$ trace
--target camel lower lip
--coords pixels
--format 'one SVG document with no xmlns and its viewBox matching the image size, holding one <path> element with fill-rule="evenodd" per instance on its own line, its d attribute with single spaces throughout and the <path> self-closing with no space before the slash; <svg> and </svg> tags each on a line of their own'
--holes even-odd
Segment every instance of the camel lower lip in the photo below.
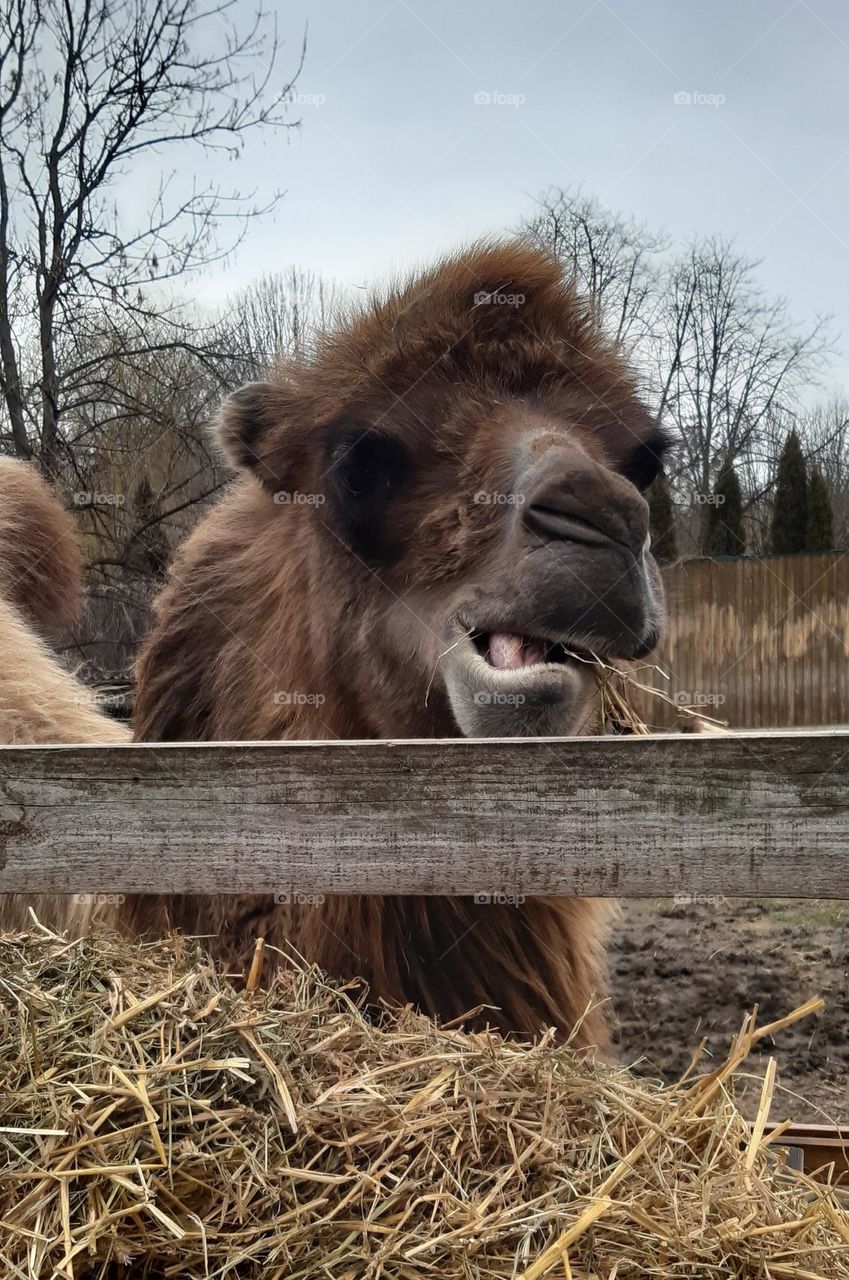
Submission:
<svg viewBox="0 0 849 1280">
<path fill-rule="evenodd" d="M 559 661 L 524 661 L 514 666 L 494 666 L 479 649 L 487 647 L 472 638 L 479 630 L 458 619 L 453 624 L 454 641 L 445 651 L 441 669 L 452 710 L 462 733 L 469 737 L 505 736 L 566 735 L 577 732 L 590 712 L 594 688 L 590 657 L 585 661 L 573 656 L 557 641 L 546 640 L 546 644 L 560 646 Z M 506 645 L 506 656 L 518 661 L 517 632 L 494 632 L 514 639 Z"/>
<path fill-rule="evenodd" d="M 576 660 L 569 658 L 556 662 L 543 661 L 530 663 L 514 668 L 498 668 L 479 655 L 475 654 L 476 665 L 482 673 L 502 684 L 516 683 L 524 684 L 536 677 L 546 677 L 565 678 L 572 672 L 577 664 Z"/>
</svg>

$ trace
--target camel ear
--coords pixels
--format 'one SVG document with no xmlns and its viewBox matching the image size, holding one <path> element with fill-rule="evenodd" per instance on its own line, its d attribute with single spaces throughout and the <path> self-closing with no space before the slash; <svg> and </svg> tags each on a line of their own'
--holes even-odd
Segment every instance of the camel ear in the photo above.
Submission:
<svg viewBox="0 0 849 1280">
<path fill-rule="evenodd" d="M 253 473 L 264 483 L 273 487 L 278 478 L 274 476 L 266 461 L 270 442 L 269 438 L 276 424 L 274 388 L 267 382 L 253 382 L 247 384 L 229 396 L 221 406 L 215 426 L 215 433 L 220 447 L 231 466 L 238 470 L 246 470 Z"/>
</svg>

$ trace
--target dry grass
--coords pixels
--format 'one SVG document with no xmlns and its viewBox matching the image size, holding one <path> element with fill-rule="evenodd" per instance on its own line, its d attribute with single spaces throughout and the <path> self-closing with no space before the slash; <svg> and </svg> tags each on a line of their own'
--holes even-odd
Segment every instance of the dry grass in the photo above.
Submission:
<svg viewBox="0 0 849 1280">
<path fill-rule="evenodd" d="M 703 710 L 678 701 L 662 690 L 646 682 L 641 678 L 644 672 L 654 672 L 658 678 L 668 681 L 669 677 L 658 665 L 619 667 L 611 665 L 594 655 L 588 658 L 567 651 L 574 658 L 591 666 L 599 694 L 600 718 L 603 732 L 609 732 L 641 736 L 651 735 L 655 731 L 646 721 L 640 708 L 647 709 L 653 699 L 675 710 L 680 727 L 687 725 L 689 731 L 704 733 L 727 733 L 727 722 L 706 715 Z"/>
<path fill-rule="evenodd" d="M 140 946 L 103 935 L 72 942 L 39 931 L 0 939 L 0 1261 L 3 1277 L 226 1277 L 301 1280 L 401 1280 L 543 1276 L 627 1280 L 633 1277 L 810 1279 L 849 1277 L 849 1217 L 837 1191 L 786 1171 L 778 1153 L 746 1125 L 733 1102 L 733 1079 L 754 1040 L 781 1027 L 757 1030 L 749 1018 L 723 1066 L 665 1089 L 593 1062 L 544 1036 L 533 1046 L 443 1029 L 408 1011 L 376 1021 L 363 1015 L 363 990 L 330 985 L 314 970 L 289 968 L 264 992 L 257 964 L 248 990 L 237 991 L 193 946 L 178 939 Z M 775 1077 L 771 1068 L 764 1082 L 762 1116 L 766 1115 Z"/>
</svg>

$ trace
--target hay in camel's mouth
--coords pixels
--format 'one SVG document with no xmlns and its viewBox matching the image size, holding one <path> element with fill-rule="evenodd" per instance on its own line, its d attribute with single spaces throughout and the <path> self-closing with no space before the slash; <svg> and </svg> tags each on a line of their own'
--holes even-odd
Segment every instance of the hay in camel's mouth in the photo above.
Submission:
<svg viewBox="0 0 849 1280">
<path fill-rule="evenodd" d="M 592 649 L 568 642 L 554 641 L 541 636 L 506 632 L 476 630 L 468 627 L 467 635 L 477 655 L 494 671 L 543 673 L 559 667 L 568 670 L 576 665 L 590 670 L 595 678 L 602 710 L 602 724 L 613 732 L 646 735 L 653 732 L 635 706 L 639 700 L 644 704 L 652 699 L 672 705 L 679 716 L 689 717 L 716 729 L 726 729 L 726 722 L 706 715 L 703 709 L 690 707 L 672 698 L 661 689 L 642 681 L 641 673 L 646 667 L 615 666 Z M 649 662 L 648 667 L 666 681 L 669 677 L 659 666 Z"/>
</svg>

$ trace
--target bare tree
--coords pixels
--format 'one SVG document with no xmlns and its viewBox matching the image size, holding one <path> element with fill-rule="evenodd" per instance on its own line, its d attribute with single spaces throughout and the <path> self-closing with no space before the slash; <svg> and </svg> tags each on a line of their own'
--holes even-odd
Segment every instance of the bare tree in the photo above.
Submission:
<svg viewBox="0 0 849 1280">
<path fill-rule="evenodd" d="M 292 128 L 287 112 L 304 48 L 283 85 L 277 71 L 279 47 L 274 17 L 258 7 L 246 27 L 233 0 L 205 4 L 195 0 L 0 0 L 0 378 L 10 446 L 20 455 L 35 457 L 46 474 L 56 474 L 66 450 L 62 424 L 68 400 L 97 378 L 104 354 L 83 326 L 90 315 L 108 316 L 129 360 L 146 353 L 151 316 L 174 327 L 168 341 L 187 342 L 180 315 L 164 300 L 163 285 L 228 253 L 243 233 L 247 220 L 262 211 L 253 197 L 189 175 L 191 151 L 238 154 L 247 136 L 260 129 Z M 151 160 L 162 175 L 149 199 L 126 199 L 128 181 L 144 182 Z M 222 240 L 221 223 L 230 222 L 233 233 Z"/>
<path fill-rule="evenodd" d="M 326 328 L 340 303 L 340 295 L 335 285 L 312 272 L 293 266 L 284 271 L 264 275 L 233 296 L 221 321 L 219 347 L 232 351 L 238 367 L 234 371 L 233 381 L 262 377 L 276 358 L 305 354 L 313 346 L 317 334 Z"/>
<path fill-rule="evenodd" d="M 723 460 L 738 463 L 749 482 L 749 500 L 773 482 L 775 424 L 796 408 L 801 387 L 814 379 L 828 350 L 827 322 L 821 318 L 804 330 L 792 322 L 784 299 L 767 299 L 756 282 L 757 263 L 737 253 L 727 241 L 713 239 L 693 244 L 685 255 L 670 264 L 661 293 L 652 353 L 657 410 L 672 424 L 679 442 L 676 484 L 678 494 L 709 495 Z"/>
<path fill-rule="evenodd" d="M 638 358 L 651 326 L 657 298 L 659 256 L 669 247 L 666 237 L 603 207 L 598 200 L 577 190 L 555 188 L 537 198 L 537 211 L 522 223 L 522 231 L 534 243 L 548 250 L 564 263 L 592 304 L 597 318 L 607 333 L 627 351 Z"/>
<path fill-rule="evenodd" d="M 0 152 L 0 376 L 14 449 L 22 456 L 29 457 L 30 449 L 25 412 L 26 396 L 20 373 L 20 359 L 14 336 L 14 324 L 20 317 L 19 296 L 19 261 L 12 242 L 12 185 Z M 31 111 L 25 80 L 27 68 L 32 57 L 41 10 L 32 11 L 28 0 L 3 0 L 2 23 L 0 30 L 0 149 L 6 136 L 17 136 L 29 126 Z"/>
<path fill-rule="evenodd" d="M 84 538 L 87 567 L 87 600 L 83 618 L 73 637 L 73 658 L 98 680 L 126 684 L 137 641 L 149 627 L 151 602 L 173 549 L 197 521 L 207 502 L 227 478 L 206 429 L 226 387 L 224 355 L 214 346 L 214 334 L 186 311 L 181 319 L 184 329 L 193 333 L 193 344 L 175 344 L 170 320 L 149 319 L 142 338 L 137 317 L 132 332 L 133 356 L 127 359 L 127 343 L 111 322 L 98 324 L 96 315 L 82 317 L 97 375 L 72 394 L 67 386 L 62 420 L 63 480 Z M 63 344 L 58 342 L 59 360 L 63 360 Z"/>
</svg>

